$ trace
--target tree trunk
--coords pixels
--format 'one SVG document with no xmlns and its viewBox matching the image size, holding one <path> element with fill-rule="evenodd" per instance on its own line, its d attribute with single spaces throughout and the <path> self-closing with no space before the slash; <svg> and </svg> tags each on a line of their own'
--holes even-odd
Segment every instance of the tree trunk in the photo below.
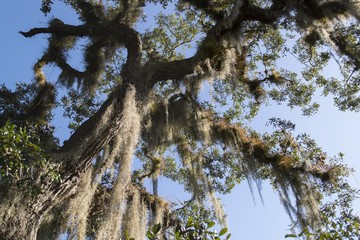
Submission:
<svg viewBox="0 0 360 240">
<path fill-rule="evenodd" d="M 12 213 L 7 212 L 8 216 L 1 216 L 3 217 L 2 221 L 5 221 L 0 230 L 0 240 L 21 240 L 26 239 L 35 240 L 37 231 L 40 225 L 40 218 L 29 211 L 21 208 L 24 207 L 19 205 L 14 205 L 10 208 L 14 208 Z"/>
<path fill-rule="evenodd" d="M 42 186 L 43 193 L 32 197 L 21 197 L 24 193 L 14 190 L 6 197 L 3 196 L 0 201 L 0 239 L 9 240 L 27 239 L 32 240 L 37 240 L 37 232 L 40 227 L 42 221 L 48 212 L 56 205 L 76 193 L 79 182 L 86 169 L 90 166 L 92 161 L 120 129 L 122 125 L 124 102 L 127 92 L 135 91 L 135 87 L 131 85 L 123 85 L 113 92 L 104 103 L 98 112 L 79 127 L 59 151 L 53 154 L 53 159 L 60 164 L 61 182 L 50 183 L 46 185 Z M 139 99 L 137 92 L 136 97 Z"/>
</svg>

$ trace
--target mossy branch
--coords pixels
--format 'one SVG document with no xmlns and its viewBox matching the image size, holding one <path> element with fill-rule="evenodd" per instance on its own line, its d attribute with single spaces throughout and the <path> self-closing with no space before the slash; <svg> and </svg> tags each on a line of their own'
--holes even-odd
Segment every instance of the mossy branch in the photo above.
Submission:
<svg viewBox="0 0 360 240">
<path fill-rule="evenodd" d="M 124 24 L 114 21 L 104 23 L 88 24 L 88 23 L 77 26 L 66 24 L 60 20 L 54 19 L 49 23 L 49 27 L 43 28 L 34 28 L 26 32 L 20 32 L 23 36 L 28 38 L 40 34 L 51 34 L 51 38 L 49 38 L 49 46 L 43 57 L 39 61 L 35 68 L 37 76 L 41 76 L 41 81 L 44 81 L 45 76 L 40 73 L 43 66 L 50 63 L 55 63 L 63 70 L 59 80 L 66 85 L 72 85 L 76 79 L 80 85 L 84 87 L 85 90 L 94 89 L 100 78 L 105 67 L 105 62 L 109 60 L 112 56 L 104 56 L 104 52 L 115 54 L 114 51 L 106 51 L 107 48 L 119 47 L 124 46 L 128 52 L 127 60 L 124 67 L 126 69 L 140 65 L 141 55 L 141 40 L 139 34 L 132 28 Z M 75 38 L 81 38 L 88 37 L 92 41 L 85 50 L 85 60 L 86 64 L 84 72 L 76 70 L 68 64 L 65 54 L 73 45 L 69 47 L 66 42 Z"/>
</svg>

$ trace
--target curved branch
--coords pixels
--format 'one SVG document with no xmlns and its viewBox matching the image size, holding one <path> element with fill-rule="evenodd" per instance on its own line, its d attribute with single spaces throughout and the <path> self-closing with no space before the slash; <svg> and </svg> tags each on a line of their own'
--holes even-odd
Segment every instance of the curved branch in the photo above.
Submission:
<svg viewBox="0 0 360 240">
<path fill-rule="evenodd" d="M 126 63 L 123 69 L 127 69 L 131 66 L 138 66 L 140 65 L 142 50 L 142 43 L 138 32 L 125 24 L 120 23 L 116 21 L 112 21 L 109 23 L 105 23 L 85 24 L 76 26 L 63 23 L 60 19 L 54 19 L 49 25 L 49 27 L 43 28 L 34 28 L 26 32 L 19 31 L 23 36 L 28 38 L 40 34 L 50 34 L 54 36 L 61 36 L 62 38 L 69 37 L 88 37 L 93 40 L 102 39 L 100 42 L 93 44 L 95 50 L 98 51 L 109 43 L 116 46 L 120 46 L 123 45 L 127 50 L 128 54 Z M 90 75 L 92 70 L 103 67 L 102 65 L 94 66 L 94 62 L 88 62 L 88 65 L 93 69 L 90 69 Z M 63 61 L 60 65 L 67 66 Z M 101 64 L 99 61 L 97 64 Z"/>
<path fill-rule="evenodd" d="M 221 20 L 207 32 L 206 36 L 199 46 L 197 52 L 190 58 L 163 63 L 151 64 L 151 84 L 171 79 L 182 79 L 187 76 L 195 73 L 195 68 L 202 65 L 207 58 L 212 62 L 216 63 L 216 59 L 221 59 L 224 54 L 224 50 L 228 48 L 229 38 L 234 37 L 239 38 L 239 33 L 241 33 L 241 24 L 246 21 L 259 21 L 265 24 L 273 24 L 278 19 L 282 17 L 285 13 L 282 9 L 276 9 L 274 6 L 272 11 L 255 6 L 250 5 L 247 0 L 239 0 L 234 3 L 229 15 Z M 197 4 L 192 1 L 188 1 L 198 7 L 203 4 Z M 243 45 L 240 38 L 237 45 Z"/>
</svg>

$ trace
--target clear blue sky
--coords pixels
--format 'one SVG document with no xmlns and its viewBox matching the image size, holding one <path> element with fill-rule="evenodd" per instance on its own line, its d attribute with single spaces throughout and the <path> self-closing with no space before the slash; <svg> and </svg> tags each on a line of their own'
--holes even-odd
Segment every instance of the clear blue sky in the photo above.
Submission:
<svg viewBox="0 0 360 240">
<path fill-rule="evenodd" d="M 33 27 L 44 26 L 50 17 L 59 17 L 69 24 L 77 21 L 68 9 L 63 7 L 59 8 L 54 7 L 55 12 L 46 17 L 39 11 L 41 4 L 40 0 L 33 1 L 25 0 L 13 0 L 11 1 L 3 1 L 0 11 L 1 37 L 0 51 L 1 55 L 0 59 L 1 73 L 0 83 L 4 83 L 10 88 L 15 82 L 26 81 L 31 81 L 33 77 L 32 66 L 41 55 L 46 46 L 47 35 L 39 35 L 29 39 L 25 39 L 17 31 L 25 31 Z M 299 133 L 308 132 L 330 156 L 334 155 L 339 152 L 345 153 L 346 163 L 357 171 L 350 179 L 354 187 L 360 188 L 360 163 L 359 158 L 360 154 L 360 114 L 349 112 L 340 112 L 334 107 L 331 99 L 320 98 L 320 102 L 322 106 L 318 114 L 310 118 L 302 116 L 299 110 L 290 111 L 287 107 L 279 106 L 271 106 L 264 108 L 251 124 L 256 129 L 260 131 L 266 131 L 265 124 L 270 117 L 277 117 L 289 119 L 294 122 Z M 255 190 L 255 196 L 257 200 L 255 206 L 246 181 L 239 186 L 235 188 L 233 194 L 223 197 L 230 230 L 234 240 L 241 239 L 283 239 L 290 222 L 282 207 L 279 203 L 278 197 L 266 183 L 263 184 L 263 190 L 264 206 L 261 202 Z M 181 196 L 181 189 L 175 189 L 162 189 L 165 196 L 174 199 Z M 63 139 L 69 135 L 64 124 L 56 127 L 56 134 Z M 56 70 L 48 69 L 48 78 L 52 81 L 56 80 Z M 356 209 L 360 213 L 360 204 L 358 200 Z M 160 188 L 168 185 L 160 183 Z M 328 74 L 333 74 L 330 69 Z"/>
</svg>

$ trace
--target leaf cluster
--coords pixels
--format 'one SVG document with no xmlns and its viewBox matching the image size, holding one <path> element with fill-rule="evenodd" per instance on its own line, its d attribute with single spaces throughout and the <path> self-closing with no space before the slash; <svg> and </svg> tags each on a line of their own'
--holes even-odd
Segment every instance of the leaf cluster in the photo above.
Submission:
<svg viewBox="0 0 360 240">
<path fill-rule="evenodd" d="M 40 187 L 42 183 L 47 181 L 51 182 L 60 180 L 60 176 L 56 170 L 55 165 L 51 164 L 49 156 L 46 153 L 39 145 L 33 143 L 35 136 L 29 134 L 26 128 L 20 127 L 19 128 L 12 124 L 8 121 L 4 126 L 0 128 L 0 143 L 1 147 L 0 152 L 0 175 L 1 185 L 7 186 L 3 189 L 9 189 L 9 185 L 13 185 L 20 189 L 31 193 L 41 191 Z"/>
<path fill-rule="evenodd" d="M 213 240 L 230 239 L 231 234 L 226 234 L 229 230 L 226 228 L 222 228 L 218 233 L 211 229 L 215 226 L 215 222 L 208 220 L 203 221 L 199 221 L 190 216 L 185 224 L 178 224 L 174 232 L 173 238 L 176 240 Z M 147 232 L 146 237 L 150 240 L 156 240 L 161 239 L 162 224 L 157 224 L 150 228 Z"/>
<path fill-rule="evenodd" d="M 360 220 L 359 216 L 353 213 L 352 207 L 353 203 L 358 197 L 359 191 L 354 189 L 350 187 L 350 185 L 344 182 L 341 186 L 341 190 L 335 200 L 327 202 L 323 205 L 322 210 L 322 216 L 324 223 L 323 227 L 317 231 L 313 231 L 306 229 L 297 234 L 294 233 L 285 235 L 285 238 L 294 238 L 299 239 L 303 238 L 308 239 L 331 240 L 344 239 L 355 240 L 359 238 L 360 232 Z"/>
</svg>

